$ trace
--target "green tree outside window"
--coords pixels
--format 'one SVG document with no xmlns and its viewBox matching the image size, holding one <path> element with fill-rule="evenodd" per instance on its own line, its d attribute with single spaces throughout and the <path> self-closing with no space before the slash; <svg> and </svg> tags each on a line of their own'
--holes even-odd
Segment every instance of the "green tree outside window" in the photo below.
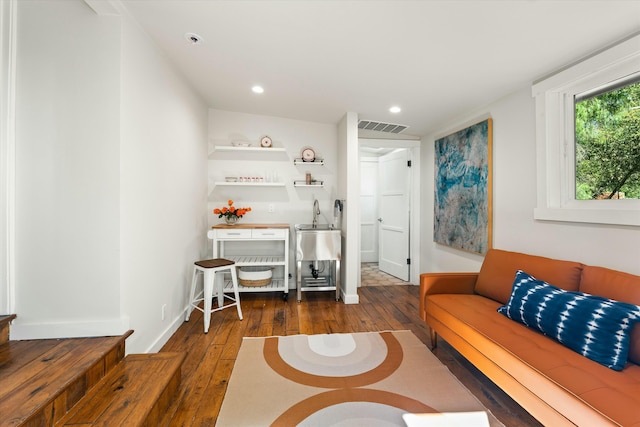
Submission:
<svg viewBox="0 0 640 427">
<path fill-rule="evenodd" d="M 576 199 L 582 200 L 630 198 L 635 199 L 640 198 L 640 81 L 626 86 L 579 101 L 575 103 L 576 180 Z"/>
</svg>

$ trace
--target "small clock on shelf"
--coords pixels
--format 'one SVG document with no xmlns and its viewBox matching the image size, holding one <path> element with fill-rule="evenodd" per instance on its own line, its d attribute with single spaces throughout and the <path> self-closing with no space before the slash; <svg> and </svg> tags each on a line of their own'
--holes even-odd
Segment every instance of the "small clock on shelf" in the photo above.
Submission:
<svg viewBox="0 0 640 427">
<path fill-rule="evenodd" d="M 316 155 L 314 150 L 310 147 L 305 147 L 301 152 L 301 157 L 304 162 L 314 162 L 316 158 Z"/>
<path fill-rule="evenodd" d="M 261 147 L 268 148 L 272 147 L 272 139 L 268 136 L 264 136 L 263 138 L 262 136 L 260 143 Z"/>
</svg>

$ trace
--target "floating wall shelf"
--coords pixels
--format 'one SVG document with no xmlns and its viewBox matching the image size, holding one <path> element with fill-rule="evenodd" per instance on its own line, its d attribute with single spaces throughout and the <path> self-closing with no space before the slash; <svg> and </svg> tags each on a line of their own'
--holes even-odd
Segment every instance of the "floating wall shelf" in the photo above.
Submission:
<svg viewBox="0 0 640 427">
<path fill-rule="evenodd" d="M 277 147 L 279 148 L 273 147 L 269 148 L 259 147 L 248 147 L 220 145 L 217 145 L 213 148 L 217 151 L 240 151 L 238 152 L 245 151 L 258 151 L 267 153 L 270 152 L 286 152 L 285 148 Z"/>
<path fill-rule="evenodd" d="M 280 187 L 285 186 L 285 182 L 230 182 L 223 181 L 219 182 L 215 182 L 215 185 L 226 186 L 253 186 L 274 187 Z"/>
<path fill-rule="evenodd" d="M 294 160 L 294 164 L 297 165 L 324 165 L 324 160 L 322 159 L 318 159 L 312 162 L 306 162 L 299 158 L 295 159 Z"/>
<path fill-rule="evenodd" d="M 307 184 L 306 181 L 294 181 L 294 187 L 324 187 L 324 181 L 317 181 L 310 183 L 312 184 Z"/>
</svg>

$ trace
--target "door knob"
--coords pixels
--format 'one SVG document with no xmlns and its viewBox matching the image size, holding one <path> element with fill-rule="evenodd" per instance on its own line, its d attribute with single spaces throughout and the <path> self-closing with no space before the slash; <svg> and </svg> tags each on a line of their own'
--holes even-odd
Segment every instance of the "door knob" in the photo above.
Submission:
<svg viewBox="0 0 640 427">
<path fill-rule="evenodd" d="M 377 222 L 381 222 L 384 220 L 381 218 L 376 219 L 379 221 Z"/>
</svg>

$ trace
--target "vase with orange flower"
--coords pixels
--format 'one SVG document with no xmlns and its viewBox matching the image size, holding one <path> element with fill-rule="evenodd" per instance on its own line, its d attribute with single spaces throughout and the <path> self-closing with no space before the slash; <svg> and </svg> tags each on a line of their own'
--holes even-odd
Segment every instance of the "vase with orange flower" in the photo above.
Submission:
<svg viewBox="0 0 640 427">
<path fill-rule="evenodd" d="M 234 225 L 247 213 L 251 211 L 250 207 L 237 208 L 233 206 L 233 200 L 229 199 L 226 206 L 219 208 L 215 208 L 213 211 L 214 214 L 218 215 L 218 218 L 224 218 L 226 224 L 230 225 Z"/>
</svg>

